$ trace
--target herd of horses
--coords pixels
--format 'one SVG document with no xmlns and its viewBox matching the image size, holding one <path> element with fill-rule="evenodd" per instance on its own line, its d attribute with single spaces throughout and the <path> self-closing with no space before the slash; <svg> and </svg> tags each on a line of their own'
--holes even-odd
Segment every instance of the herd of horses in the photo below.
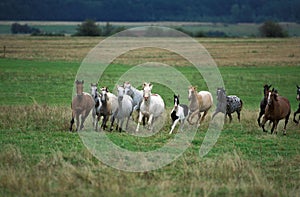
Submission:
<svg viewBox="0 0 300 197">
<path fill-rule="evenodd" d="M 107 87 L 102 87 L 98 92 L 98 84 L 90 84 L 90 93 L 83 92 L 83 87 L 84 81 L 76 80 L 76 96 L 73 98 L 71 106 L 72 110 L 72 117 L 69 130 L 73 130 L 74 119 L 76 119 L 76 131 L 83 130 L 85 120 L 92 111 L 93 127 L 98 132 L 98 123 L 102 119 L 100 130 L 106 130 L 108 120 L 110 120 L 109 132 L 113 130 L 114 121 L 117 121 L 116 130 L 124 131 L 123 123 L 127 122 L 125 127 L 127 131 L 129 121 L 134 111 L 138 111 L 138 119 L 135 132 L 138 132 L 142 122 L 145 127 L 147 119 L 147 128 L 153 132 L 153 126 L 155 121 L 160 118 L 165 111 L 165 105 L 162 97 L 158 94 L 152 93 L 153 84 L 144 82 L 140 91 L 127 82 L 121 85 L 117 86 L 117 96 L 110 92 Z M 181 104 L 179 101 L 180 95 L 174 95 L 174 106 L 171 112 L 170 116 L 172 120 L 172 125 L 169 134 L 172 134 L 178 122 L 180 122 L 180 130 L 182 131 L 184 126 L 185 120 L 191 125 L 197 125 L 197 127 L 203 122 L 209 110 L 213 105 L 213 98 L 211 93 L 207 91 L 202 91 L 198 92 L 196 87 L 190 86 L 188 89 L 188 95 L 189 105 Z M 288 99 L 280 95 L 274 88 L 270 91 L 271 85 L 266 84 L 263 90 L 264 96 L 260 103 L 260 112 L 257 121 L 259 126 L 266 132 L 265 127 L 266 121 L 272 123 L 271 133 L 277 133 L 277 126 L 280 120 L 285 119 L 283 134 L 286 135 L 286 128 L 291 111 L 290 103 Z M 243 106 L 243 102 L 237 95 L 226 95 L 225 88 L 217 88 L 217 104 L 216 109 L 212 116 L 212 120 L 218 113 L 223 113 L 225 117 L 229 116 L 229 122 L 232 122 L 232 113 L 236 112 L 240 122 L 240 114 Z M 300 113 L 300 103 L 298 109 L 295 111 L 293 121 L 298 124 L 300 117 L 296 120 L 297 113 Z M 296 99 L 300 101 L 300 88 L 297 84 L 297 94 Z M 193 121 L 195 116 L 197 121 Z M 262 123 L 260 118 L 263 117 Z"/>
</svg>

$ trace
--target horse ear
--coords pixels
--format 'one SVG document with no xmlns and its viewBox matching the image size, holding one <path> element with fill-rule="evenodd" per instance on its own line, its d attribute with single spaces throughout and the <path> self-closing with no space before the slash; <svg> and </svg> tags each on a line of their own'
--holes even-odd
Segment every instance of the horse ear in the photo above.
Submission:
<svg viewBox="0 0 300 197">
<path fill-rule="evenodd" d="M 297 84 L 296 86 L 299 90 L 300 88 Z"/>
<path fill-rule="evenodd" d="M 150 83 L 149 82 L 149 86 L 152 90 L 153 85 Z"/>
<path fill-rule="evenodd" d="M 175 93 L 174 95 L 174 99 L 176 97 Z"/>
<path fill-rule="evenodd" d="M 272 84 L 271 83 L 268 87 L 268 89 L 271 88 Z"/>
<path fill-rule="evenodd" d="M 272 88 L 272 92 L 274 92 L 274 88 Z"/>
</svg>

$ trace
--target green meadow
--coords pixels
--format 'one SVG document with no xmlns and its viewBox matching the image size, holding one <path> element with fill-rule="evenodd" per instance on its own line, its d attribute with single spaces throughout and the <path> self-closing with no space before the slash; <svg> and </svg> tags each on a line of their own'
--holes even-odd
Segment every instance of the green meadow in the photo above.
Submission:
<svg viewBox="0 0 300 197">
<path fill-rule="evenodd" d="M 115 169 L 99 161 L 87 150 L 78 134 L 68 132 L 71 115 L 70 105 L 77 71 L 81 63 L 77 61 L 33 60 L 6 58 L 0 58 L 0 65 L 0 121 L 0 196 L 300 196 L 300 170 L 299 166 L 300 158 L 300 127 L 292 121 L 293 113 L 299 104 L 296 98 L 296 85 L 299 81 L 299 75 L 300 65 L 286 66 L 261 65 L 245 66 L 223 66 L 219 67 L 225 86 L 227 94 L 240 96 L 244 104 L 241 115 L 241 122 L 237 122 L 237 116 L 233 113 L 233 121 L 230 125 L 227 120 L 217 142 L 206 156 L 200 158 L 199 149 L 205 136 L 212 111 L 197 131 L 187 150 L 177 159 L 168 165 L 156 170 L 145 172 L 127 172 Z M 263 96 L 263 86 L 267 83 L 273 85 L 281 95 L 286 96 L 290 101 L 292 110 L 286 136 L 282 135 L 283 122 L 279 123 L 277 136 L 262 132 L 256 121 L 259 110 L 259 103 Z M 150 137 L 140 137 L 134 136 L 129 133 L 109 132 L 105 131 L 107 136 L 118 146 L 133 151 L 146 151 L 153 150 L 162 146 L 174 137 L 178 130 L 172 135 L 168 134 L 172 122 L 168 119 L 162 130 Z M 108 86 L 115 94 L 114 87 L 120 76 L 134 66 L 116 63 L 107 68 L 99 82 L 99 87 Z M 208 90 L 200 73 L 193 66 L 173 66 L 179 71 L 194 85 L 200 90 Z M 155 83 L 152 91 L 162 96 L 166 104 L 167 112 L 171 111 L 174 91 Z M 269 131 L 271 126 L 266 126 Z"/>
</svg>

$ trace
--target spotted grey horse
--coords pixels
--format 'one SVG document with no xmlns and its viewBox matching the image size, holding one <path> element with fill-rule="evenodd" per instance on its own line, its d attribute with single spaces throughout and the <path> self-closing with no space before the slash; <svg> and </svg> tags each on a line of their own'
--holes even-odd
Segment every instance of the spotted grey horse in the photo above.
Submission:
<svg viewBox="0 0 300 197">
<path fill-rule="evenodd" d="M 216 110 L 213 115 L 212 118 L 212 120 L 215 116 L 217 114 L 220 112 L 225 114 L 225 118 L 227 114 L 231 122 L 232 120 L 232 113 L 237 112 L 238 116 L 238 120 L 240 121 L 240 114 L 243 104 L 242 100 L 238 97 L 234 95 L 231 95 L 227 96 L 226 93 L 225 89 L 221 88 L 218 88 L 217 91 L 217 98 L 218 102 Z"/>
</svg>

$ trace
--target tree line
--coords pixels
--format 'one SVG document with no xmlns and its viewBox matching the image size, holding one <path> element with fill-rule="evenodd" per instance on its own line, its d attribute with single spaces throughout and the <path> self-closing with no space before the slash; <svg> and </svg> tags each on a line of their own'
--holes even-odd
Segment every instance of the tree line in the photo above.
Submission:
<svg viewBox="0 0 300 197">
<path fill-rule="evenodd" d="M 270 1 L 262 0 L 200 0 L 117 0 L 67 0 L 63 1 L 59 0 L 5 0 L 0 3 L 0 20 L 30 20 L 65 21 L 82 21 L 88 18 L 98 21 L 192 21 L 215 22 L 235 23 L 240 22 L 263 22 L 267 20 L 280 21 L 300 22 L 300 0 L 274 0 Z"/>
</svg>

